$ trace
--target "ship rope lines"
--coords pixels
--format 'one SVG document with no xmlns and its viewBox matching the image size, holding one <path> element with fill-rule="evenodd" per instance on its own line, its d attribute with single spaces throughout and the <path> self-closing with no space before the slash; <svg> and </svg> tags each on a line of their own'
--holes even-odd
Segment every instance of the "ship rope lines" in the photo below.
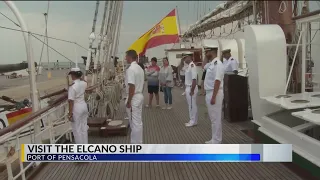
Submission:
<svg viewBox="0 0 320 180">
<path fill-rule="evenodd" d="M 192 38 L 198 39 L 215 38 L 233 38 L 236 33 L 244 30 L 244 26 L 252 24 L 254 22 L 250 18 L 253 14 L 253 1 L 229 1 L 219 5 L 213 10 L 206 15 L 201 18 L 194 24 L 189 27 L 183 35 L 183 39 Z M 226 25 L 231 25 L 231 26 L 227 33 L 226 29 Z M 258 18 L 258 24 L 260 23 L 261 19 Z M 259 12 L 255 15 L 259 16 Z"/>
<path fill-rule="evenodd" d="M 85 48 L 76 42 L 68 40 L 58 38 L 44 35 L 32 32 L 27 32 L 25 33 L 30 33 L 34 38 L 50 48 L 51 49 L 63 57 L 67 60 L 73 63 L 75 62 L 69 58 L 65 55 L 51 46 L 50 46 L 44 41 L 37 37 L 38 36 L 44 37 L 45 38 L 52 39 L 58 41 L 64 42 L 66 43 L 75 44 L 81 48 L 83 49 L 87 49 Z M 0 26 L 1 29 L 11 30 L 12 31 L 25 32 L 25 31 L 17 29 L 7 27 L 3 26 Z M 17 23 L 12 20 L 13 19 L 8 19 L 11 21 L 15 24 Z M 2 14 L 4 13 L 0 13 L 1 14 L 4 16 L 6 16 Z"/>
</svg>

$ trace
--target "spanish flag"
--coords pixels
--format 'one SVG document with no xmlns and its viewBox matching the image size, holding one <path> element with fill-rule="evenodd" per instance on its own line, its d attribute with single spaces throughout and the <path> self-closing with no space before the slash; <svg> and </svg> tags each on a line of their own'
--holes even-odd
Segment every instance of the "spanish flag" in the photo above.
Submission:
<svg viewBox="0 0 320 180">
<path fill-rule="evenodd" d="M 8 120 L 8 124 L 11 125 L 17 121 L 18 121 L 32 113 L 32 108 L 23 108 L 23 109 L 16 111 L 6 114 L 6 116 Z"/>
<path fill-rule="evenodd" d="M 178 30 L 176 13 L 176 9 L 174 9 L 165 17 L 158 23 L 147 32 L 141 36 L 138 40 L 133 43 L 128 50 L 132 49 L 136 51 L 139 56 L 144 55 L 147 49 L 148 49 L 162 45 L 166 44 L 177 43 L 179 40 L 179 34 Z"/>
</svg>

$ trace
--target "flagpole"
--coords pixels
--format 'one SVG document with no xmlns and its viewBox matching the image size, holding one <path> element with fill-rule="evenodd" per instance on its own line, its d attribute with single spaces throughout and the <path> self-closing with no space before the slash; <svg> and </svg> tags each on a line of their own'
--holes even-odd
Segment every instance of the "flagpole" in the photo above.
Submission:
<svg viewBox="0 0 320 180">
<path fill-rule="evenodd" d="M 178 7 L 177 5 L 175 9 L 177 18 L 176 19 L 178 28 L 178 32 L 179 38 L 181 33 L 180 22 L 178 12 Z"/>
<path fill-rule="evenodd" d="M 178 12 L 178 7 L 177 5 L 175 9 L 176 15 L 176 22 L 178 29 L 178 43 L 180 44 L 180 48 L 181 48 L 180 39 L 181 30 L 180 26 L 180 22 Z M 176 43 L 174 43 L 171 49 L 173 48 Z"/>
<path fill-rule="evenodd" d="M 123 72 L 125 72 L 125 67 L 124 56 L 122 52 L 121 54 L 122 62 Z"/>
<path fill-rule="evenodd" d="M 78 60 L 77 57 L 78 59 L 77 50 L 77 46 L 75 46 L 75 67 L 78 68 Z"/>
</svg>

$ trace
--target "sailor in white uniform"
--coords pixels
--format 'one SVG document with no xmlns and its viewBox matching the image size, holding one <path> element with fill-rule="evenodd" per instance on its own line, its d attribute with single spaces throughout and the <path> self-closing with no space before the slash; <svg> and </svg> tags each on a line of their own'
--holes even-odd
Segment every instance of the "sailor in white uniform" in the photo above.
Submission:
<svg viewBox="0 0 320 180">
<path fill-rule="evenodd" d="M 142 108 L 144 100 L 143 91 L 143 89 L 145 77 L 143 69 L 138 65 L 137 60 L 138 55 L 137 54 L 135 50 L 128 50 L 126 53 L 126 57 L 127 63 L 131 65 L 130 66 L 127 70 L 126 75 L 127 73 L 126 80 L 126 87 L 128 88 L 127 92 L 126 107 L 127 114 L 129 115 L 129 120 L 131 131 L 131 138 L 130 143 L 133 144 L 142 144 L 143 142 L 143 133 L 142 112 Z"/>
<path fill-rule="evenodd" d="M 75 143 L 78 144 L 87 144 L 88 142 L 88 128 L 89 128 L 87 124 L 88 114 L 88 107 L 85 101 L 84 97 L 85 91 L 87 87 L 87 82 L 82 80 L 81 81 L 82 73 L 79 68 L 72 68 L 70 72 L 68 73 L 70 74 L 73 81 L 72 85 L 69 86 L 68 92 L 69 114 L 69 120 L 71 121 L 72 131 L 75 139 Z"/>
<path fill-rule="evenodd" d="M 130 66 L 130 63 L 129 65 L 127 64 L 125 68 L 125 70 L 124 75 L 125 73 L 124 85 L 126 92 L 125 93 L 126 97 L 124 98 L 125 102 L 128 97 L 129 91 L 129 87 L 126 85 L 128 84 L 127 81 L 128 80 L 127 75 L 128 77 L 127 71 Z M 124 118 L 124 119 L 129 120 L 129 115 L 131 112 L 129 114 L 127 113 L 125 117 Z"/>
<path fill-rule="evenodd" d="M 196 66 L 193 61 L 193 53 L 191 52 L 186 53 L 182 54 L 182 57 L 187 65 L 188 65 L 185 71 L 185 93 L 188 104 L 189 110 L 189 118 L 190 118 L 189 122 L 185 124 L 185 126 L 190 127 L 197 125 L 198 116 L 197 99 L 198 88 L 197 85 L 197 75 Z"/>
<path fill-rule="evenodd" d="M 206 74 L 204 84 L 204 88 L 206 92 L 206 103 L 209 117 L 211 121 L 212 127 L 212 139 L 206 142 L 208 144 L 220 144 L 222 140 L 222 123 L 221 125 L 222 118 L 221 116 L 222 112 L 223 92 L 224 66 L 222 62 L 217 57 L 217 52 L 218 48 L 213 46 L 209 46 L 205 47 L 204 46 L 205 54 L 208 60 L 212 60 L 209 65 L 206 66 Z"/>
<path fill-rule="evenodd" d="M 238 68 L 239 64 L 237 60 L 231 56 L 231 51 L 230 49 L 226 49 L 222 51 L 223 61 L 223 63 L 225 67 L 225 73 L 231 73 L 238 74 Z"/>
</svg>

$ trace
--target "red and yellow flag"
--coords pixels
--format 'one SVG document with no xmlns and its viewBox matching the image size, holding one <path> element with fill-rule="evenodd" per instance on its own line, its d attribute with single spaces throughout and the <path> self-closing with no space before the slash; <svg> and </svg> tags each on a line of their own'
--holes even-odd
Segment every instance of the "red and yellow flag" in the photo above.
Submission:
<svg viewBox="0 0 320 180">
<path fill-rule="evenodd" d="M 32 108 L 26 108 L 16 111 L 6 114 L 6 116 L 8 120 L 8 124 L 10 125 L 14 123 L 19 120 L 20 120 L 25 117 L 32 113 Z"/>
<path fill-rule="evenodd" d="M 132 44 L 128 50 L 132 49 L 136 51 L 139 56 L 144 55 L 147 49 L 148 49 L 162 45 L 166 44 L 177 43 L 179 40 L 179 34 L 178 30 L 176 13 L 176 9 L 174 9 L 165 17 L 158 23 L 136 41 Z"/>
</svg>

